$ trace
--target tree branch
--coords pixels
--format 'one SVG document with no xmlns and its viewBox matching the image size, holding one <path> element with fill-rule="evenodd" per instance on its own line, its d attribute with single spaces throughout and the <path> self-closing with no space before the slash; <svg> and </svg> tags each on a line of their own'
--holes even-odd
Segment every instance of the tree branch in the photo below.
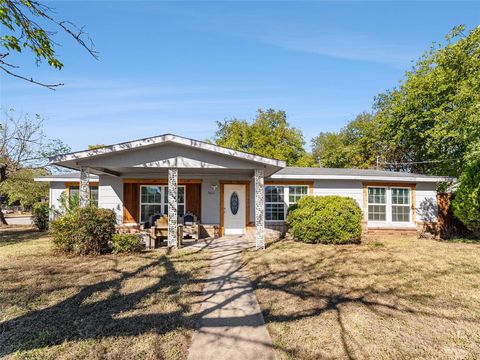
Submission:
<svg viewBox="0 0 480 360">
<path fill-rule="evenodd" d="M 0 64 L 0 68 L 8 74 L 12 76 L 29 82 L 49 89 L 55 91 L 57 87 L 65 85 L 63 84 L 65 83 L 49 84 L 43 83 L 35 80 L 32 78 L 28 78 L 18 74 L 16 74 L 10 71 L 6 68 Z M 3 64 L 3 60 L 1 63 Z"/>
</svg>

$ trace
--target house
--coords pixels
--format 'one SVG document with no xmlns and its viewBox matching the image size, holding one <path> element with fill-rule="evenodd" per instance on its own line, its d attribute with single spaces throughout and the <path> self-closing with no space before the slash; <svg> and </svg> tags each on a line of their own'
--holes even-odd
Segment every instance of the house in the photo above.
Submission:
<svg viewBox="0 0 480 360">
<path fill-rule="evenodd" d="M 264 247 L 265 236 L 278 236 L 285 232 L 285 219 L 289 206 L 305 195 L 340 195 L 354 198 L 363 211 L 366 229 L 381 229 L 414 231 L 424 223 L 436 221 L 436 185 L 446 178 L 407 173 L 369 170 L 287 167 L 284 161 L 258 156 L 170 134 L 121 143 L 92 150 L 81 151 L 57 156 L 51 159 L 53 164 L 78 172 L 40 177 L 34 180 L 50 182 L 50 207 L 59 208 L 59 199 L 63 192 L 67 196 L 79 192 L 81 205 L 91 200 L 97 203 L 99 207 L 114 209 L 119 226 L 136 228 L 155 214 L 169 214 L 169 245 L 176 244 L 177 217 L 187 213 L 196 214 L 204 232 L 213 237 L 216 231 L 221 235 L 255 234 L 257 247 Z"/>
</svg>

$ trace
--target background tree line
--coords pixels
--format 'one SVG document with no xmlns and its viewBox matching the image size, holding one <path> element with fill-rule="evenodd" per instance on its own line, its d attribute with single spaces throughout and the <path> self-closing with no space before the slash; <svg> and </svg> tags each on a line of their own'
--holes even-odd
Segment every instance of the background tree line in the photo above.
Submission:
<svg viewBox="0 0 480 360">
<path fill-rule="evenodd" d="M 374 98 L 373 111 L 361 113 L 338 132 L 322 132 L 311 141 L 312 153 L 307 152 L 303 135 L 300 130 L 290 126 L 285 111 L 259 110 L 253 122 L 234 118 L 217 123 L 218 129 L 213 139 L 218 145 L 287 161 L 288 166 L 316 166 L 340 168 L 377 168 L 377 163 L 380 169 L 414 172 L 436 175 L 459 176 L 470 161 L 470 157 L 480 140 L 480 27 L 472 30 L 467 35 L 463 26 L 458 26 L 447 34 L 445 44 L 434 44 L 405 75 L 399 86 L 378 95 Z"/>
<path fill-rule="evenodd" d="M 378 157 L 380 167 L 386 169 L 440 175 L 459 176 L 470 161 L 471 155 L 479 144 L 480 138 L 480 26 L 465 34 L 463 25 L 453 29 L 446 37 L 446 44 L 434 44 L 406 74 L 399 86 L 376 96 L 372 113 L 362 113 L 338 132 L 322 133 L 312 140 L 313 153 L 321 166 L 330 167 L 345 167 L 368 168 L 376 167 Z"/>
</svg>

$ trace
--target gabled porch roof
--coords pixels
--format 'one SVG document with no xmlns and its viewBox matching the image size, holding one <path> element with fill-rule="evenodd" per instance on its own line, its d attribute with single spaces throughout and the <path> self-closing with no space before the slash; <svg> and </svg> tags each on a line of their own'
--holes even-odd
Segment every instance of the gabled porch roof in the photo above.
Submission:
<svg viewBox="0 0 480 360">
<path fill-rule="evenodd" d="M 83 167 L 89 167 L 92 174 L 107 174 L 115 176 L 144 173 L 146 174 L 163 169 L 172 168 L 206 172 L 228 170 L 234 169 L 243 172 L 258 169 L 265 169 L 265 176 L 269 176 L 286 166 L 284 161 L 260 156 L 231 149 L 208 143 L 171 134 L 157 136 L 115 144 L 96 149 L 74 152 L 57 156 L 50 158 L 52 164 L 72 169 L 78 170 Z"/>
</svg>

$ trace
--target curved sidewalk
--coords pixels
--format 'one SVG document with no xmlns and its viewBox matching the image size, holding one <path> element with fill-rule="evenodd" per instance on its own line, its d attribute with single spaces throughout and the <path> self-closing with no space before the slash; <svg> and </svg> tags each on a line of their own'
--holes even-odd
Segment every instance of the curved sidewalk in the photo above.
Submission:
<svg viewBox="0 0 480 360">
<path fill-rule="evenodd" d="M 243 249 L 249 246 L 248 242 L 241 237 L 224 237 L 211 242 L 207 246 L 212 255 L 211 268 L 203 294 L 202 306 L 200 312 L 201 317 L 199 327 L 193 338 L 189 353 L 189 360 L 220 359 L 275 359 L 270 336 L 266 328 L 261 311 L 250 282 L 246 276 L 242 267 L 240 255 Z"/>
</svg>

